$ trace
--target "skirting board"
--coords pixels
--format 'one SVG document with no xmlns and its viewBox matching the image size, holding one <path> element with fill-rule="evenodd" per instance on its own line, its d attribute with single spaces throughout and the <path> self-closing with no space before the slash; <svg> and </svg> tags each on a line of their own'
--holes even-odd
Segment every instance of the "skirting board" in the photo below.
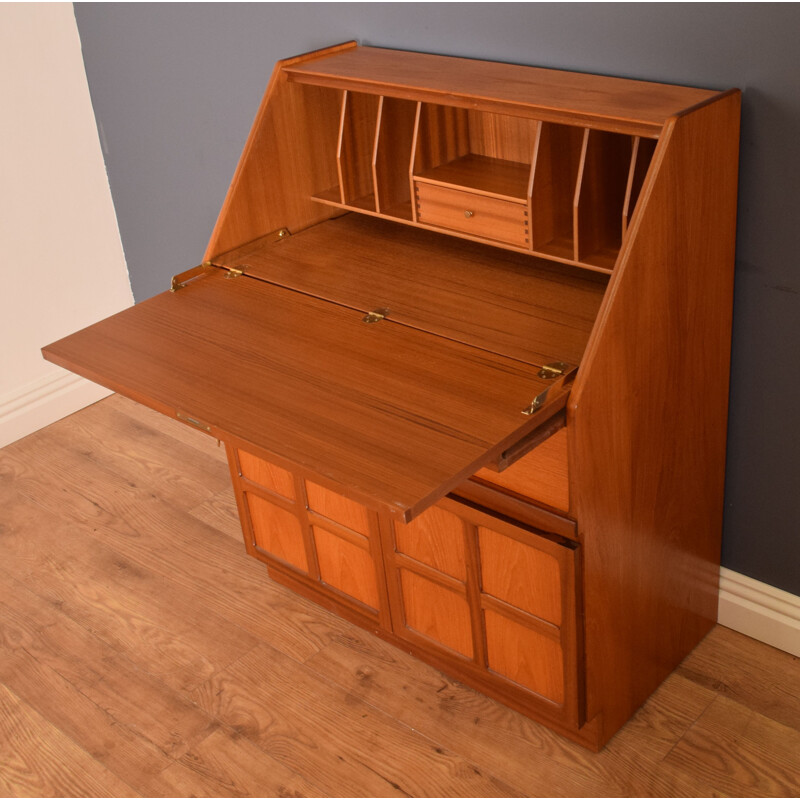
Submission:
<svg viewBox="0 0 800 800">
<path fill-rule="evenodd" d="M 722 567 L 720 571 L 720 584 L 718 618 L 720 624 L 796 656 L 800 656 L 800 597 Z"/>
<path fill-rule="evenodd" d="M 19 389 L 0 397 L 0 448 L 22 438 L 111 394 L 109 390 L 78 376 L 59 370 L 27 384 Z"/>
</svg>

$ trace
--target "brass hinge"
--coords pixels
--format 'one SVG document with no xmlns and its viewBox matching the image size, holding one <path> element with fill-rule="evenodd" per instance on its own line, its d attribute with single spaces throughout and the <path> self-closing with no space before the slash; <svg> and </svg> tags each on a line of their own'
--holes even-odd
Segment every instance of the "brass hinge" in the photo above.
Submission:
<svg viewBox="0 0 800 800">
<path fill-rule="evenodd" d="M 239 267 L 234 267 L 219 263 L 209 260 L 198 266 L 172 277 L 170 291 L 174 292 L 183 287 L 192 279 L 201 274 L 208 268 L 213 267 L 225 270 L 227 278 L 234 278 L 246 274 L 244 270 L 249 266 L 244 264 Z M 292 233 L 286 228 L 280 228 L 266 235 L 264 238 L 272 237 L 277 241 L 290 237 Z"/>
<path fill-rule="evenodd" d="M 523 409 L 521 413 L 528 415 L 535 413 L 538 409 L 542 407 L 547 399 L 549 391 L 555 387 L 562 389 L 568 388 L 577 373 L 577 367 L 561 362 L 553 362 L 543 366 L 536 375 L 541 379 L 555 381 L 534 398 L 529 406 Z"/>
<path fill-rule="evenodd" d="M 362 322 L 370 324 L 378 322 L 386 318 L 389 313 L 389 309 L 385 308 L 380 308 L 369 312 L 362 318 Z"/>
<path fill-rule="evenodd" d="M 544 403 L 547 398 L 549 387 L 535 397 L 529 406 L 522 410 L 521 414 L 527 415 L 531 415 L 537 411 Z"/>
<path fill-rule="evenodd" d="M 193 279 L 204 273 L 207 268 L 211 266 L 210 262 L 206 262 L 201 265 L 195 267 L 191 269 L 178 274 L 172 277 L 171 282 L 170 291 L 175 292 L 179 289 L 184 287 Z"/>
<path fill-rule="evenodd" d="M 553 379 L 564 375 L 566 371 L 570 369 L 569 365 L 563 362 L 552 362 L 545 365 L 537 373 L 539 378 L 546 379 Z"/>
<path fill-rule="evenodd" d="M 240 268 L 227 266 L 223 264 L 218 264 L 211 261 L 207 261 L 196 267 L 173 276 L 171 280 L 170 291 L 175 292 L 184 287 L 195 278 L 203 274 L 212 267 L 225 270 L 227 278 L 237 277 L 244 274 L 244 270 Z"/>
</svg>

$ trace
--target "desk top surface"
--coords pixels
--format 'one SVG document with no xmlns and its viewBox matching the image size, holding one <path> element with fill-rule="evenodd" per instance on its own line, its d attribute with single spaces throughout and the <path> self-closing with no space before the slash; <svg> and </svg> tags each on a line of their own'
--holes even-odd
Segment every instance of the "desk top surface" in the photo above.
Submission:
<svg viewBox="0 0 800 800">
<path fill-rule="evenodd" d="M 407 520 L 415 516 L 513 443 L 529 433 L 564 392 L 554 382 L 538 377 L 532 365 L 388 320 L 364 325 L 361 312 L 246 276 L 228 280 L 224 271 L 212 268 L 174 293 L 166 292 L 44 348 L 47 359 L 166 413 L 180 412 L 209 426 L 212 435 L 232 434 Z M 527 417 L 521 411 L 548 387 L 551 391 L 541 412 Z"/>
<path fill-rule="evenodd" d="M 607 277 L 522 254 L 518 254 L 424 230 L 397 225 L 391 222 L 352 213 L 317 225 L 282 240 L 267 236 L 217 257 L 214 263 L 243 269 L 248 275 L 365 313 L 380 308 L 389 310 L 389 320 L 538 366 L 559 360 L 576 366 L 581 360 L 608 281 Z"/>
</svg>

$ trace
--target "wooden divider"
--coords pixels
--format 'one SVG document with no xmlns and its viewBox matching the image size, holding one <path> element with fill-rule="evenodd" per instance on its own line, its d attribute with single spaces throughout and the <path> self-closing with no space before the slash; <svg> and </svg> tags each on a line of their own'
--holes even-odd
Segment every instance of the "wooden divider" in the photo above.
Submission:
<svg viewBox="0 0 800 800">
<path fill-rule="evenodd" d="M 412 101 L 389 97 L 381 97 L 378 110 L 378 116 L 373 161 L 373 177 L 377 212 L 390 216 L 395 216 L 407 220 L 411 219 L 411 193 L 408 178 L 408 165 L 411 161 L 416 117 L 418 104 Z"/>
<path fill-rule="evenodd" d="M 632 156 L 632 139 L 628 135 L 604 131 L 587 129 L 585 133 L 581 167 L 575 194 L 575 261 L 612 269 L 615 262 L 622 242 L 622 227 L 620 221 L 623 210 Z"/>
<path fill-rule="evenodd" d="M 622 214 L 622 233 L 623 239 L 626 234 L 648 170 L 658 140 L 636 136 L 634 140 L 625 198 Z"/>
<path fill-rule="evenodd" d="M 346 205 L 375 210 L 375 204 L 371 155 L 373 151 L 378 117 L 378 96 L 343 91 L 337 160 L 340 183 L 341 202 Z"/>
<path fill-rule="evenodd" d="M 570 260 L 574 260 L 573 211 L 575 190 L 581 161 L 584 132 L 583 128 L 542 122 L 536 146 L 531 203 L 532 249 L 538 254 Z"/>
<path fill-rule="evenodd" d="M 627 134 L 385 96 L 342 90 L 336 158 L 338 187 L 322 187 L 313 198 L 330 205 L 410 223 L 607 273 L 613 270 L 658 140 Z"/>
</svg>

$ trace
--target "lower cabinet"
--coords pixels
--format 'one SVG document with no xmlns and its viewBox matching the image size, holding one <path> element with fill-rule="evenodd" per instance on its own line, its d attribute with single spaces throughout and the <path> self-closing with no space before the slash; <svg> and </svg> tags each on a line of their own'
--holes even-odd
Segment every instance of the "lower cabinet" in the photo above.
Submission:
<svg viewBox="0 0 800 800">
<path fill-rule="evenodd" d="M 389 639 L 409 643 L 415 653 L 428 658 L 458 678 L 527 712 L 573 726 L 582 725 L 577 543 L 521 525 L 453 497 L 443 499 L 406 525 L 338 493 L 239 449 L 228 449 L 248 553 L 269 564 L 272 575 L 285 578 L 317 599 L 349 613 L 350 618 L 376 628 Z"/>
<path fill-rule="evenodd" d="M 475 678 L 484 689 L 487 682 L 546 715 L 580 725 L 579 663 L 576 590 L 577 546 L 495 516 L 489 512 L 448 497 L 407 525 L 389 521 L 384 527 L 383 547 L 394 635 L 427 650 L 437 651 L 460 677 Z"/>
<path fill-rule="evenodd" d="M 229 448 L 229 456 L 247 550 L 252 555 L 265 562 L 274 570 L 328 595 L 332 601 L 347 608 L 353 615 L 371 625 L 388 626 L 390 621 L 381 551 L 380 532 L 377 513 L 342 495 L 240 449 Z"/>
</svg>

